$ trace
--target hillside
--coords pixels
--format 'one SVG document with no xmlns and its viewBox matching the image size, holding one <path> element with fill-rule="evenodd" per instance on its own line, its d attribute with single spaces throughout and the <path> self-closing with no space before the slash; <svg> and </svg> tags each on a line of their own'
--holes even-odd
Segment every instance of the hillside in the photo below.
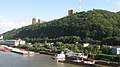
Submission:
<svg viewBox="0 0 120 67">
<path fill-rule="evenodd" d="M 27 38 L 31 39 L 29 38 L 43 38 L 47 37 L 51 39 L 56 38 L 67 36 L 77 36 L 81 38 L 81 40 L 88 39 L 100 41 L 103 44 L 116 45 L 120 45 L 120 14 L 119 12 L 117 13 L 112 12 L 104 10 L 92 9 L 94 10 L 90 10 L 86 12 L 84 12 L 76 13 L 70 16 L 68 16 L 55 20 L 50 21 L 46 23 L 31 25 L 24 27 L 21 28 L 16 30 L 17 29 L 12 30 L 2 34 L 5 37 L 3 38 L 9 39 L 13 39 L 20 38 L 22 39 Z"/>
</svg>

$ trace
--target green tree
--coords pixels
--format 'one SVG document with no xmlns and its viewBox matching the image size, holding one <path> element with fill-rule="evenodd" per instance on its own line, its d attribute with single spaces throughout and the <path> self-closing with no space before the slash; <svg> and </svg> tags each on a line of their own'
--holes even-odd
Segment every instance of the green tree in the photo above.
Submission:
<svg viewBox="0 0 120 67">
<path fill-rule="evenodd" d="M 111 47 L 109 46 L 104 45 L 101 47 L 101 51 L 105 54 L 110 54 L 111 52 Z"/>
</svg>

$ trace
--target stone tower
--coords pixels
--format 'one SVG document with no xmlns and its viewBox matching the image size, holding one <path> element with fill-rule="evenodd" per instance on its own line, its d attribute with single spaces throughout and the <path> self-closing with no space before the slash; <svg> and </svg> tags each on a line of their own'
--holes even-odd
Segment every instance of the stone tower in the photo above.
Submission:
<svg viewBox="0 0 120 67">
<path fill-rule="evenodd" d="M 36 18 L 33 18 L 32 20 L 32 24 L 36 24 Z"/>
<path fill-rule="evenodd" d="M 38 23 L 42 22 L 40 21 L 42 20 L 38 19 Z"/>
<path fill-rule="evenodd" d="M 68 10 L 68 16 L 69 16 L 73 14 L 73 10 Z"/>
</svg>

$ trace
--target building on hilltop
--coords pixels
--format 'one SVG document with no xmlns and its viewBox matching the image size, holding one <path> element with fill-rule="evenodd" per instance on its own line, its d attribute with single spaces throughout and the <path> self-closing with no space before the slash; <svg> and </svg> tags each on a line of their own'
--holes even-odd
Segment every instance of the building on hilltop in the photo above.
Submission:
<svg viewBox="0 0 120 67">
<path fill-rule="evenodd" d="M 68 10 L 68 16 L 72 15 L 73 14 L 73 10 L 71 9 L 72 10 Z"/>
<path fill-rule="evenodd" d="M 34 19 L 33 17 L 32 21 L 32 25 L 33 25 L 37 23 L 42 23 L 46 22 L 46 21 L 38 19 L 38 22 L 35 17 Z"/>
<path fill-rule="evenodd" d="M 42 20 L 38 19 L 38 23 L 42 22 L 40 21 Z"/>
<path fill-rule="evenodd" d="M 33 18 L 32 20 L 32 24 L 36 24 L 36 18 Z"/>
</svg>

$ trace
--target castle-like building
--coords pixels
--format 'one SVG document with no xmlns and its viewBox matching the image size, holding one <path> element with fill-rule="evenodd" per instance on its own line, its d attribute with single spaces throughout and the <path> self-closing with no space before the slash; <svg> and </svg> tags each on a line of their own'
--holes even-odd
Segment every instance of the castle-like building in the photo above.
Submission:
<svg viewBox="0 0 120 67">
<path fill-rule="evenodd" d="M 71 9 L 69 10 L 68 11 L 68 16 L 72 15 L 73 14 L 73 10 Z"/>
<path fill-rule="evenodd" d="M 40 23 L 44 23 L 46 21 L 43 20 L 39 20 L 41 19 L 36 20 L 36 18 L 32 18 L 32 24 Z"/>
<path fill-rule="evenodd" d="M 46 21 L 34 18 L 32 18 L 32 25 L 39 23 L 43 23 L 46 22 Z M 68 9 L 68 16 L 69 16 L 75 13 L 74 12 L 71 8 L 69 11 Z"/>
</svg>

